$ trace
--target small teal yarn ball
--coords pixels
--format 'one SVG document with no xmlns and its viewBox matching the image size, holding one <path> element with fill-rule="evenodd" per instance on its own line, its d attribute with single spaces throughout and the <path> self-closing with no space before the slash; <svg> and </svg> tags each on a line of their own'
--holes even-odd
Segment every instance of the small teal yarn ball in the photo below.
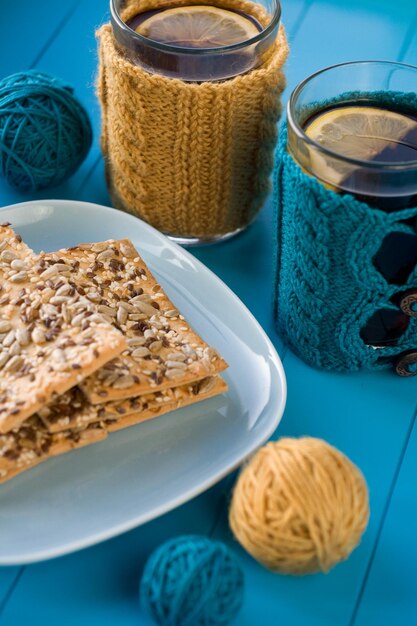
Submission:
<svg viewBox="0 0 417 626">
<path fill-rule="evenodd" d="M 200 536 L 190 535 L 172 539 L 163 544 L 152 553 L 146 564 L 140 585 L 140 599 L 143 606 L 159 626 L 222 626 L 230 623 L 240 610 L 243 600 L 244 581 L 242 569 L 231 551 L 223 543 Z"/>
<path fill-rule="evenodd" d="M 22 191 L 33 191 L 59 184 L 75 172 L 89 151 L 92 140 L 92 132 L 90 120 L 84 108 L 73 95 L 73 89 L 57 78 L 35 71 L 29 71 L 8 76 L 0 81 L 0 172 L 12 186 Z"/>
</svg>

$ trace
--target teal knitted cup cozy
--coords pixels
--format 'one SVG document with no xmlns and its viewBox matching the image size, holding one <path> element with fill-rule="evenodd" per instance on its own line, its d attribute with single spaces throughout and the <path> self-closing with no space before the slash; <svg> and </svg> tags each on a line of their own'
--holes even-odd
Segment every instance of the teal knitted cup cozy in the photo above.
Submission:
<svg viewBox="0 0 417 626">
<path fill-rule="evenodd" d="M 396 231 L 416 233 L 411 224 L 417 215 L 417 207 L 389 213 L 373 208 L 349 195 L 340 195 L 329 189 L 303 171 L 286 150 L 287 133 L 285 125 L 281 130 L 274 175 L 275 245 L 275 293 L 274 310 L 277 328 L 282 337 L 301 358 L 312 365 L 329 370 L 353 371 L 363 367 L 374 369 L 392 368 L 397 359 L 407 351 L 417 350 L 417 317 L 410 317 L 407 328 L 395 345 L 378 348 L 365 344 L 360 332 L 372 315 L 381 309 L 399 309 L 391 300 L 399 293 L 417 286 L 417 267 L 409 275 L 406 283 L 399 285 L 389 284 L 372 263 L 386 235 Z M 415 362 L 406 369 L 405 375 L 415 375 L 416 367 Z"/>
</svg>

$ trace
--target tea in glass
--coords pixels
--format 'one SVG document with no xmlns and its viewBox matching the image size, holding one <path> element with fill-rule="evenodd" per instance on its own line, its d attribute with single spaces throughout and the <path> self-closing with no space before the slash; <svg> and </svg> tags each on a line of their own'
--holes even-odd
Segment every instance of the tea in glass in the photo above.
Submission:
<svg viewBox="0 0 417 626">
<path fill-rule="evenodd" d="M 106 26 L 102 28 L 100 97 L 102 102 L 106 173 L 113 205 L 145 220 L 178 243 L 193 245 L 223 241 L 243 231 L 257 216 L 269 192 L 278 121 L 281 111 L 280 97 L 285 85 L 283 67 L 288 51 L 285 33 L 280 26 L 280 0 L 196 0 L 111 0 L 111 34 Z"/>
<path fill-rule="evenodd" d="M 417 68 L 401 64 L 385 62 L 359 62 L 339 65 L 319 72 L 300 84 L 291 97 L 288 112 L 288 150 L 304 170 L 327 187 L 341 194 L 351 194 L 360 201 L 385 212 L 398 211 L 417 206 L 417 94 L 409 88 L 417 85 Z M 365 343 L 377 347 L 395 345 L 407 329 L 411 316 L 417 315 L 412 303 L 417 302 L 417 290 L 401 289 L 417 265 L 417 222 L 415 218 L 403 221 L 404 227 L 389 233 L 373 258 L 373 265 L 389 284 L 398 286 L 398 291 L 387 307 L 375 312 L 360 333 Z"/>
<path fill-rule="evenodd" d="M 230 0 L 195 4 L 181 0 L 145 0 L 130 3 L 123 0 L 112 0 L 112 23 L 115 36 L 132 61 L 150 72 L 190 82 L 216 81 L 232 78 L 256 68 L 267 60 L 277 36 L 280 16 L 280 6 L 278 0 L 261 0 L 257 2 Z"/>
</svg>

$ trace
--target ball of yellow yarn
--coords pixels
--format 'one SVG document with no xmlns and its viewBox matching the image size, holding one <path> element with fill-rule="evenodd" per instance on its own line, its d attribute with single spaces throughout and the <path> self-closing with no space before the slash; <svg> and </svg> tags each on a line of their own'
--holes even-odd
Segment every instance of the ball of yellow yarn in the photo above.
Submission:
<svg viewBox="0 0 417 626">
<path fill-rule="evenodd" d="M 301 574 L 327 570 L 347 557 L 358 544 L 369 520 L 369 509 L 367 485 L 360 471 L 346 456 L 322 439 L 304 437 L 299 439 L 283 438 L 276 442 L 271 442 L 258 451 L 241 473 L 234 490 L 229 515 L 231 529 L 239 542 L 255 559 L 273 571 L 292 574 Z"/>
</svg>

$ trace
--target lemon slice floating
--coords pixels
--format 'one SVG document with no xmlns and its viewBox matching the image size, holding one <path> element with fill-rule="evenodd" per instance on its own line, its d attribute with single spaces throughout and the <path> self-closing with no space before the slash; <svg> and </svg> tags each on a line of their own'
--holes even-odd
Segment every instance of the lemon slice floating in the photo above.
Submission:
<svg viewBox="0 0 417 626">
<path fill-rule="evenodd" d="M 212 48 L 240 43 L 255 36 L 260 32 L 254 23 L 240 14 L 212 6 L 198 5 L 172 8 L 160 12 L 147 19 L 136 28 L 136 32 L 143 36 L 147 37 L 156 41 L 178 46 L 196 48 Z"/>
<path fill-rule="evenodd" d="M 417 158 L 417 135 L 407 141 L 408 135 L 414 131 L 417 132 L 417 121 L 410 117 L 389 110 L 371 107 L 363 107 L 347 106 L 331 110 L 317 117 L 305 130 L 306 134 L 321 145 L 343 156 L 367 161 L 377 160 L 380 155 L 382 160 L 388 161 L 387 147 L 395 150 L 399 144 L 415 152 L 413 159 Z"/>
<path fill-rule="evenodd" d="M 384 162 L 395 162 L 417 160 L 417 120 L 402 114 L 376 107 L 354 106 L 347 106 L 330 110 L 317 117 L 304 129 L 307 136 L 311 138 L 321 146 L 330 150 L 343 157 L 365 161 Z M 310 149 L 312 165 L 315 175 L 329 182 L 339 183 L 344 176 L 352 172 L 357 166 L 339 161 L 323 155 L 319 155 Z"/>
</svg>

